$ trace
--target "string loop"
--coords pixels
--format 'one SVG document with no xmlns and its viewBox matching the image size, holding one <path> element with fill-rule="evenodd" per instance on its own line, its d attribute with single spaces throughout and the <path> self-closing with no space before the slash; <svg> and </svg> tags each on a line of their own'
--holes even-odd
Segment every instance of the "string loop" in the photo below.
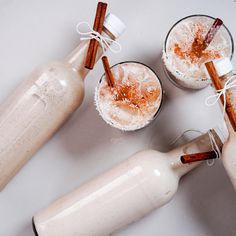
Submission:
<svg viewBox="0 0 236 236">
<path fill-rule="evenodd" d="M 185 134 L 192 132 L 198 133 L 202 135 L 203 133 L 204 135 L 204 133 L 198 130 L 193 129 L 190 129 L 186 130 L 181 134 L 175 138 L 175 139 L 170 142 L 171 147 L 172 146 L 177 143 L 180 139 L 184 137 Z"/>
<path fill-rule="evenodd" d="M 105 52 L 105 48 L 109 48 L 113 53 L 119 53 L 121 50 L 122 49 L 121 44 L 120 44 L 116 41 L 108 37 L 102 35 L 98 32 L 93 30 L 89 23 L 84 21 L 77 24 L 76 29 L 77 33 L 82 36 L 80 39 L 81 41 L 94 39 L 98 41 L 102 48 L 103 52 Z M 81 26 L 85 26 L 87 27 L 87 31 L 83 31 L 81 30 Z M 112 45 L 114 46 L 111 46 Z"/>
<path fill-rule="evenodd" d="M 208 134 L 209 138 L 211 143 L 212 149 L 215 153 L 218 159 L 219 158 L 221 157 L 221 152 L 219 146 L 218 146 L 214 136 L 210 130 L 209 129 Z M 215 162 L 215 159 L 211 159 L 213 160 L 207 160 L 207 165 L 209 166 L 213 166 Z"/>
<path fill-rule="evenodd" d="M 223 88 L 219 90 L 216 90 L 216 94 L 211 95 L 205 99 L 205 105 L 208 106 L 212 106 L 216 104 L 223 95 L 223 114 L 222 112 L 223 118 L 225 117 L 226 107 L 226 95 L 227 91 L 231 89 L 236 88 L 236 75 L 233 75 L 227 80 Z"/>
<path fill-rule="evenodd" d="M 212 149 L 216 154 L 217 158 L 220 158 L 221 156 L 221 152 L 219 146 L 218 146 L 214 136 L 210 130 L 207 133 L 209 137 Z M 169 144 L 172 145 L 173 145 L 179 140 L 187 133 L 192 132 L 198 133 L 202 135 L 204 134 L 203 132 L 199 130 L 189 129 L 185 131 L 176 138 Z M 206 162 L 209 167 L 210 165 L 210 167 L 214 165 L 215 161 L 215 159 L 210 159 L 212 160 L 207 160 L 207 162 Z"/>
</svg>

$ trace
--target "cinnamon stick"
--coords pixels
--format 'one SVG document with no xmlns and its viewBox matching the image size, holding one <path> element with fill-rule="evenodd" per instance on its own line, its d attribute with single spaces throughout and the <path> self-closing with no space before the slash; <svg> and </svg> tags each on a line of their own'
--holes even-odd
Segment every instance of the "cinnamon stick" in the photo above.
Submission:
<svg viewBox="0 0 236 236">
<path fill-rule="evenodd" d="M 213 24 L 206 35 L 203 43 L 203 50 L 205 50 L 211 42 L 215 36 L 219 29 L 223 24 L 223 21 L 221 19 L 217 18 L 216 18 Z"/>
<path fill-rule="evenodd" d="M 220 98 L 223 105 L 225 101 L 226 107 L 226 112 L 229 118 L 231 124 L 235 132 L 236 132 L 236 115 L 234 109 L 233 104 L 231 104 L 231 101 L 230 96 L 228 91 L 226 91 L 226 97 L 224 102 L 224 100 L 223 94 Z M 219 76 L 218 75 L 213 62 L 212 61 L 210 62 L 205 63 L 205 65 L 210 76 L 214 86 L 216 90 L 220 90 L 223 89 L 224 85 Z"/>
<path fill-rule="evenodd" d="M 202 56 L 202 52 L 207 48 L 215 36 L 219 29 L 223 24 L 223 21 L 221 19 L 217 18 L 216 18 L 206 35 L 203 41 L 204 42 L 199 42 L 199 40 L 194 40 L 193 44 L 192 45 L 192 49 L 195 55 L 200 58 Z"/>
<path fill-rule="evenodd" d="M 101 34 L 103 27 L 103 25 L 105 18 L 107 6 L 107 3 L 99 2 L 98 1 L 97 7 L 95 19 L 93 27 L 93 30 Z M 85 67 L 90 70 L 93 69 L 95 63 L 98 46 L 99 44 L 97 40 L 95 39 L 91 39 L 89 45 L 87 54 L 85 62 Z"/>
<path fill-rule="evenodd" d="M 115 81 L 114 77 L 110 68 L 109 62 L 107 57 L 105 56 L 103 56 L 102 59 L 103 64 L 106 76 L 106 78 L 107 82 L 110 87 L 114 87 Z"/>
<path fill-rule="evenodd" d="M 209 160 L 209 159 L 213 159 L 217 158 L 217 153 L 216 155 L 215 151 L 210 151 L 208 152 L 207 152 L 191 154 L 184 155 L 180 157 L 181 162 L 184 164 L 200 161 Z"/>
</svg>

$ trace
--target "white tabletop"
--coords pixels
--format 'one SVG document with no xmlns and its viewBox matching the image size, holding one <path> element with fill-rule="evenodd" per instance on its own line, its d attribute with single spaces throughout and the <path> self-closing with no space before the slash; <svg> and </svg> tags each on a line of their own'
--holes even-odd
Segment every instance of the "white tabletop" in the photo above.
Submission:
<svg viewBox="0 0 236 236">
<path fill-rule="evenodd" d="M 203 13 L 222 18 L 236 41 L 236 3 L 232 0 L 223 1 L 207 0 L 170 0 L 166 1 L 144 0 L 110 0 L 109 11 L 118 15 L 127 24 L 127 30 L 120 40 L 123 47 L 122 53 L 116 55 L 108 53 L 111 64 L 126 60 L 135 60 L 145 63 L 155 70 L 163 83 L 165 91 L 165 99 L 161 113 L 149 127 L 136 132 L 125 133 L 110 127 L 100 118 L 93 104 L 94 88 L 103 71 L 101 61 L 86 79 L 86 95 L 82 106 L 60 130 L 32 159 L 8 185 L 0 195 L 0 236 L 32 236 L 31 219 L 34 214 L 62 195 L 76 188 L 93 177 L 115 165 L 137 151 L 151 147 L 161 151 L 171 150 L 170 141 L 187 129 L 197 129 L 205 131 L 219 123 L 222 116 L 218 107 L 206 107 L 204 101 L 207 95 L 212 92 L 210 88 L 195 92 L 183 91 L 173 86 L 166 78 L 163 71 L 161 59 L 161 52 L 164 39 L 168 29 L 179 19 L 190 14 Z M 80 21 L 93 21 L 97 1 L 91 0 L 43 0 L 39 1 L 21 0 L 0 0 L 0 101 L 2 102 L 13 90 L 37 65 L 45 63 L 51 60 L 63 58 L 79 43 L 79 37 L 75 31 L 75 25 Z M 236 196 L 220 161 L 217 161 L 214 166 L 210 167 L 205 164 L 182 179 L 177 194 L 169 204 L 155 211 L 140 221 L 121 231 L 118 236 L 174 235 L 189 236 L 219 236 L 223 235 L 232 236 L 236 235 Z"/>
</svg>

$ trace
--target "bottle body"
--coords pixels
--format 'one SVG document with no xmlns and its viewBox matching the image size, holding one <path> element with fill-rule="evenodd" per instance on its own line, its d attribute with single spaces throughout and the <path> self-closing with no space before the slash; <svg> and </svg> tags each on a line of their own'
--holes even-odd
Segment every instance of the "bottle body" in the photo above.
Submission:
<svg viewBox="0 0 236 236">
<path fill-rule="evenodd" d="M 180 155 L 210 150 L 211 146 L 208 133 L 193 142 L 178 148 L 168 153 L 162 153 L 152 150 L 143 151 L 135 154 L 114 168 L 82 186 L 72 193 L 60 199 L 35 215 L 33 222 L 35 227 L 36 235 L 41 236 L 61 236 L 65 235 L 70 236 L 78 235 L 89 236 L 107 236 L 140 219 L 153 210 L 167 203 L 172 198 L 176 191 L 178 186 L 179 178 L 190 170 L 199 165 L 199 163 L 194 163 L 183 165 L 180 160 Z"/>
<path fill-rule="evenodd" d="M 39 236 L 61 236 L 65 235 L 70 236 L 74 235 L 95 236 L 106 236 L 131 223 L 140 219 L 154 209 L 161 206 L 170 200 L 176 191 L 178 184 L 178 176 L 174 174 L 167 162 L 166 156 L 153 150 L 139 152 L 111 170 L 78 189 L 74 192 L 57 201 L 48 208 L 42 211 L 34 217 L 37 232 Z"/>
<path fill-rule="evenodd" d="M 58 62 L 54 62 L 36 69 L 31 75 L 29 79 L 25 80 L 0 107 L 0 167 L 0 191 L 8 182 L 30 158 L 55 132 L 81 104 L 84 94 L 84 86 L 82 78 L 79 75 L 68 63 Z"/>
<path fill-rule="evenodd" d="M 68 118 L 81 104 L 84 96 L 84 79 L 90 71 L 84 67 L 89 45 L 89 41 L 82 41 L 67 57 L 63 62 L 54 62 L 36 69 L 31 75 L 29 79 L 25 80 L 0 107 L 0 192 L 6 185 L 23 166 L 37 151 L 60 127 Z M 111 31 L 104 27 L 102 35 L 108 38 L 115 39 Z M 102 47 L 99 45 L 96 56 L 97 62 L 103 53 Z M 107 45 L 103 48 L 107 50 Z"/>
</svg>

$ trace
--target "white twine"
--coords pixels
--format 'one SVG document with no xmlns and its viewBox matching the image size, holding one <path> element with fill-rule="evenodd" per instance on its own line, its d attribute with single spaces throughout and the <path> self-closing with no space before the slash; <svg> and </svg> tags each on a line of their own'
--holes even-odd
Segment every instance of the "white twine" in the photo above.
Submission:
<svg viewBox="0 0 236 236">
<path fill-rule="evenodd" d="M 233 75 L 233 76 L 229 78 L 222 89 L 218 90 L 216 90 L 216 94 L 214 94 L 210 96 L 205 99 L 205 105 L 208 106 L 212 106 L 216 104 L 223 95 L 223 113 L 222 111 L 223 118 L 224 120 L 226 109 L 226 95 L 227 91 L 231 89 L 236 88 L 236 75 Z"/>
<path fill-rule="evenodd" d="M 84 36 L 79 39 L 83 41 L 85 40 L 89 40 L 93 39 L 97 40 L 100 44 L 102 48 L 103 52 L 105 52 L 105 47 L 109 48 L 113 53 L 118 53 L 120 52 L 122 48 L 120 44 L 116 41 L 108 37 L 106 37 L 102 35 L 98 32 L 93 30 L 89 23 L 87 22 L 81 22 L 77 24 L 76 29 L 77 33 L 82 36 Z M 88 30 L 84 32 L 80 29 L 82 25 L 86 26 Z M 115 47 L 113 47 L 110 45 L 115 45 Z"/>
<path fill-rule="evenodd" d="M 218 146 L 214 136 L 211 132 L 212 131 L 208 131 L 209 138 L 211 143 L 212 148 L 215 153 L 218 159 L 219 158 L 221 157 L 221 152 L 219 146 Z M 210 166 L 210 167 L 214 165 L 215 161 L 215 159 L 211 159 L 207 160 L 207 165 Z"/>
<path fill-rule="evenodd" d="M 185 131 L 174 139 L 174 140 L 170 142 L 171 147 L 172 146 L 177 142 L 183 137 L 185 137 L 183 136 L 187 133 L 193 132 L 201 134 L 201 135 L 204 134 L 204 133 L 198 130 L 190 129 L 189 129 Z"/>
<path fill-rule="evenodd" d="M 217 158 L 220 158 L 221 156 L 221 152 L 219 146 L 218 146 L 214 136 L 211 132 L 210 130 L 207 132 L 209 137 L 212 149 L 216 154 Z M 185 131 L 176 138 L 169 144 L 172 145 L 173 145 L 187 133 L 192 132 L 198 133 L 202 135 L 205 134 L 201 131 L 192 129 L 190 129 Z M 214 165 L 215 161 L 215 159 L 211 159 L 207 160 L 207 165 L 211 167 L 212 166 Z"/>
</svg>

